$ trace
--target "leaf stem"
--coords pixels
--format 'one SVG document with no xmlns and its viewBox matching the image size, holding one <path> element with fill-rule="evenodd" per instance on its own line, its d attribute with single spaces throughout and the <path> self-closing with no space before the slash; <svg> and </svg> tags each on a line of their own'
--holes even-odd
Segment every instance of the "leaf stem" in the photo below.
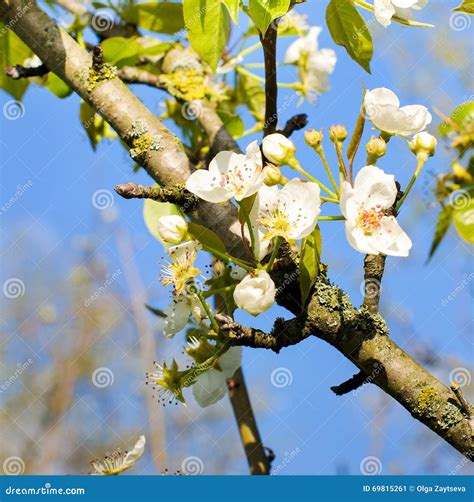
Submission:
<svg viewBox="0 0 474 502">
<path fill-rule="evenodd" d="M 318 219 L 318 221 L 344 221 L 345 219 L 345 217 L 341 215 L 336 215 L 338 216 L 320 216 Z"/>
<path fill-rule="evenodd" d="M 415 171 L 410 181 L 405 190 L 403 195 L 397 204 L 396 211 L 398 211 L 407 197 L 411 190 L 417 178 L 428 158 L 427 154 L 419 154 L 417 157 L 417 166 Z"/>
<path fill-rule="evenodd" d="M 337 194 L 333 192 L 327 187 L 313 176 L 303 169 L 300 164 L 298 160 L 294 159 L 289 164 L 291 168 L 292 168 L 310 180 L 317 184 L 323 190 L 333 199 L 338 200 Z"/>
<path fill-rule="evenodd" d="M 244 219 L 249 231 L 251 246 L 252 252 L 255 257 L 255 238 L 252 225 L 251 223 L 250 216 L 246 209 L 244 205 L 237 201 L 237 203 L 239 207 L 239 209 L 242 213 Z"/>
<path fill-rule="evenodd" d="M 318 154 L 321 159 L 322 162 L 327 174 L 336 193 L 339 198 L 339 189 L 337 184 L 334 178 L 331 170 L 326 158 L 322 145 L 318 146 L 320 147 L 315 148 L 316 153 Z"/>
<path fill-rule="evenodd" d="M 216 320 L 209 305 L 206 300 L 205 297 L 202 292 L 199 288 L 196 288 L 196 295 L 199 299 L 206 313 L 206 314 L 210 321 L 212 329 L 219 335 L 220 333 L 220 329 L 219 325 Z"/>
<path fill-rule="evenodd" d="M 249 71 L 248 71 L 241 67 L 237 66 L 236 71 L 264 84 L 265 82 L 265 78 L 259 76 Z M 281 88 L 287 88 L 291 89 L 300 90 L 302 84 L 298 83 L 289 84 L 287 83 L 277 83 L 277 86 Z"/>
</svg>

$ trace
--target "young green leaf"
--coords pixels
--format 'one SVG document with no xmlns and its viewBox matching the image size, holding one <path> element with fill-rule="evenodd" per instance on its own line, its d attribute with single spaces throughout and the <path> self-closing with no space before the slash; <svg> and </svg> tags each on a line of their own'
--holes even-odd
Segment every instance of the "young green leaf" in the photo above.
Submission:
<svg viewBox="0 0 474 502">
<path fill-rule="evenodd" d="M 290 0 L 249 0 L 249 11 L 253 21 L 260 32 L 264 35 L 272 21 L 286 14 L 290 7 Z"/>
<path fill-rule="evenodd" d="M 468 101 L 458 106 L 451 114 L 448 120 L 440 124 L 439 129 L 440 134 L 444 136 L 448 134 L 453 131 L 463 132 L 470 126 L 474 123 L 474 101 Z"/>
<path fill-rule="evenodd" d="M 462 12 L 470 15 L 474 15 L 474 0 L 464 0 L 461 5 L 452 10 L 455 11 Z"/>
<path fill-rule="evenodd" d="M 250 112 L 257 122 L 261 122 L 263 124 L 264 120 L 265 102 L 265 92 L 259 83 L 254 79 L 243 74 L 238 74 L 237 98 L 238 102 L 247 106 Z"/>
<path fill-rule="evenodd" d="M 152 2 L 133 4 L 128 5 L 121 14 L 122 18 L 129 23 L 137 25 L 146 30 L 168 34 L 174 34 L 184 28 L 183 8 L 180 3 L 168 2 Z"/>
<path fill-rule="evenodd" d="M 189 222 L 188 225 L 188 232 L 192 238 L 200 242 L 205 250 L 211 253 L 215 251 L 221 254 L 226 254 L 227 252 L 224 244 L 218 236 L 214 232 L 210 230 L 205 227 L 195 223 Z"/>
<path fill-rule="evenodd" d="M 433 241 L 430 249 L 429 256 L 428 260 L 433 256 L 441 241 L 446 234 L 451 224 L 453 215 L 453 206 L 449 204 L 444 206 L 438 218 L 437 224 Z"/>
<path fill-rule="evenodd" d="M 326 11 L 326 21 L 333 40 L 337 44 L 345 47 L 350 57 L 363 67 L 366 71 L 370 73 L 370 64 L 373 53 L 373 44 L 371 34 L 364 20 L 355 7 L 351 0 L 331 0 Z"/>
<path fill-rule="evenodd" d="M 72 89 L 62 80 L 57 76 L 54 73 L 50 72 L 47 77 L 47 80 L 45 86 L 55 95 L 60 98 L 64 98 L 68 96 L 72 93 Z"/>
<path fill-rule="evenodd" d="M 120 37 L 112 37 L 103 41 L 101 44 L 103 51 L 104 62 L 105 61 L 119 68 L 126 66 L 134 66 L 137 62 L 144 49 L 139 43 L 132 39 Z"/>
<path fill-rule="evenodd" d="M 230 16 L 228 10 L 221 2 L 214 0 L 183 0 L 184 18 L 188 32 L 189 40 L 193 49 L 197 52 L 202 59 L 207 62 L 213 71 L 215 71 L 226 45 L 230 29 Z"/>
<path fill-rule="evenodd" d="M 462 207 L 455 209 L 453 215 L 453 223 L 460 237 L 470 244 L 474 244 L 474 199 L 468 198 L 465 205 L 463 203 Z"/>
<path fill-rule="evenodd" d="M 239 0 L 221 0 L 228 10 L 233 22 L 237 25 L 238 21 L 239 5 Z"/>
<path fill-rule="evenodd" d="M 315 231 L 303 240 L 301 256 L 299 264 L 300 282 L 300 287 L 302 304 L 304 304 L 312 287 L 314 284 L 319 273 L 319 266 L 321 257 L 322 245 L 322 240 L 319 226 L 316 226 Z"/>
</svg>

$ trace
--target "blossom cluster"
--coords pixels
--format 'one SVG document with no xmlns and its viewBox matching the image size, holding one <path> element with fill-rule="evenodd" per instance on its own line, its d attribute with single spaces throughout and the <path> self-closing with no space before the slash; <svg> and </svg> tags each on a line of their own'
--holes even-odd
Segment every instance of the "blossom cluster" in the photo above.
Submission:
<svg viewBox="0 0 474 502">
<path fill-rule="evenodd" d="M 365 92 L 363 108 L 366 117 L 380 133 L 367 143 L 368 164 L 360 168 L 352 181 L 339 161 L 337 184 L 323 153 L 321 132 L 310 130 L 305 133 L 306 141 L 322 158 L 334 189 L 327 188 L 320 180 L 304 169 L 296 158 L 296 147 L 290 139 L 279 133 L 267 135 L 260 146 L 256 141 L 249 144 L 244 153 L 225 151 L 218 153 L 211 161 L 207 169 L 199 169 L 192 173 L 185 186 L 188 191 L 203 200 L 215 204 L 231 203 L 236 206 L 241 224 L 240 233 L 247 242 L 247 259 L 234 257 L 217 244 L 218 237 L 209 238 L 209 231 L 198 232 L 194 223 L 188 222 L 184 213 L 162 216 L 157 223 L 159 234 L 168 247 L 169 262 L 163 265 L 161 279 L 164 285 L 173 287 L 173 299 L 164 313 L 163 332 L 166 337 L 173 337 L 190 325 L 186 335 L 185 351 L 192 363 L 182 370 L 174 359 L 170 365 L 156 363 L 156 371 L 148 374 L 148 381 L 155 387 L 161 403 L 184 402 L 183 388 L 192 387 L 195 399 L 202 406 L 213 404 L 225 395 L 226 383 L 240 365 L 241 349 L 229 343 L 229 334 L 221 330 L 217 317 L 207 299 L 216 294 L 226 294 L 232 303 L 230 315 L 236 309 L 241 309 L 254 316 L 264 313 L 275 303 L 277 289 L 272 277 L 273 266 L 283 243 L 297 266 L 306 241 L 319 231 L 319 221 L 344 220 L 348 244 L 363 254 L 407 257 L 413 243 L 397 221 L 397 211 L 423 164 L 434 152 L 436 140 L 424 130 L 432 120 L 426 107 L 419 105 L 401 106 L 396 94 L 384 87 Z M 408 142 L 418 161 L 414 177 L 402 198 L 393 174 L 386 173 L 376 165 L 387 149 L 387 143 L 392 136 L 399 136 Z M 218 279 L 207 280 L 196 265 L 199 252 L 202 248 L 226 265 L 217 273 Z M 344 126 L 331 126 L 329 138 L 339 152 L 348 134 Z M 341 215 L 321 215 L 322 209 L 333 204 L 340 208 Z M 283 168 L 297 175 L 286 177 L 282 172 Z"/>
</svg>

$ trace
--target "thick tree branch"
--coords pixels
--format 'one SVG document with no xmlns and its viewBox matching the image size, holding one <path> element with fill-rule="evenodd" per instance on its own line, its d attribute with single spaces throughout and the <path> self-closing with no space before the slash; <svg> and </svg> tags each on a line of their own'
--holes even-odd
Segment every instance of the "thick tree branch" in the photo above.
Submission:
<svg viewBox="0 0 474 502">
<path fill-rule="evenodd" d="M 233 323 L 220 319 L 223 329 L 231 330 L 235 336 L 229 339 L 236 345 L 270 349 L 278 353 L 283 347 L 296 344 L 309 336 L 315 336 L 331 344 L 351 361 L 366 375 L 370 375 L 368 379 L 394 398 L 416 418 L 470 459 L 474 461 L 474 449 L 472 424 L 462 411 L 462 407 L 451 391 L 423 368 L 389 338 L 386 324 L 379 314 L 373 314 L 365 307 L 356 310 L 351 304 L 343 291 L 329 283 L 325 277 L 321 275 L 316 284 L 306 311 L 287 321 L 277 320 L 271 333 L 265 333 L 260 330 L 245 328 Z"/>
<path fill-rule="evenodd" d="M 36 53 L 46 66 L 63 80 L 112 126 L 124 142 L 128 144 L 134 157 L 145 169 L 152 178 L 162 185 L 170 185 L 183 184 L 193 168 L 188 159 L 180 142 L 163 124 L 126 86 L 114 73 L 110 67 L 104 67 L 103 72 L 92 70 L 92 57 L 31 0 L 0 0 L 0 17 L 7 27 L 11 29 Z M 234 256 L 245 258 L 245 251 L 241 244 L 240 227 L 235 209 L 229 204 L 217 206 L 202 201 L 191 215 L 195 220 L 219 234 Z"/>
</svg>

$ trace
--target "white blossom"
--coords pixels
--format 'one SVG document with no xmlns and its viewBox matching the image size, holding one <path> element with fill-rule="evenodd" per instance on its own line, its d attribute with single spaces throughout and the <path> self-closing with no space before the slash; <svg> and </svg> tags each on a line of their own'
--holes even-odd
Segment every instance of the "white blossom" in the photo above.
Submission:
<svg viewBox="0 0 474 502">
<path fill-rule="evenodd" d="M 186 189 L 208 202 L 219 203 L 227 201 L 233 197 L 239 201 L 256 193 L 263 183 L 265 175 L 263 171 L 262 160 L 259 146 L 256 141 L 247 146 L 246 155 L 228 151 L 219 152 L 210 163 L 208 170 L 200 169 L 191 174 L 186 183 Z"/>
<path fill-rule="evenodd" d="M 346 236 L 351 246 L 359 252 L 373 255 L 382 254 L 396 256 L 408 256 L 412 243 L 406 233 L 402 230 L 394 216 L 387 215 L 386 211 L 392 207 L 396 199 L 397 191 L 394 176 L 387 174 L 376 166 L 365 166 L 360 170 L 355 179 L 354 186 L 347 182 L 343 182 L 340 201 L 341 210 L 346 219 L 345 225 L 346 229 Z"/>
<path fill-rule="evenodd" d="M 391 24 L 391 20 L 394 15 L 407 19 L 410 17 L 410 13 L 409 9 L 416 9 L 418 10 L 424 7 L 428 2 L 428 0 L 374 0 L 374 13 L 377 21 L 385 27 L 389 26 Z"/>
<path fill-rule="evenodd" d="M 259 270 L 245 276 L 242 280 L 236 287 L 233 294 L 234 300 L 237 306 L 245 310 L 253 315 L 257 315 L 269 309 L 274 304 L 276 290 L 275 285 L 269 274 L 263 270 Z"/>
<path fill-rule="evenodd" d="M 212 368 L 199 376 L 193 386 L 193 394 L 198 404 L 202 407 L 206 407 L 215 403 L 224 397 L 227 391 L 227 385 L 226 380 L 232 377 L 241 364 L 241 358 L 242 352 L 241 347 L 232 347 L 219 358 L 216 369 Z"/>
<path fill-rule="evenodd" d="M 168 253 L 171 259 L 171 262 L 162 267 L 162 272 L 161 281 L 165 286 L 174 285 L 177 295 L 181 294 L 187 282 L 197 276 L 201 272 L 194 265 L 200 245 L 197 241 L 188 241 L 169 248 Z"/>
<path fill-rule="evenodd" d="M 396 135 L 405 136 L 409 136 L 422 131 L 431 123 L 432 117 L 427 108 L 421 105 L 411 105 L 400 107 L 400 101 L 393 91 L 386 88 L 378 88 L 371 91 L 366 92 L 364 100 L 364 106 L 367 115 L 377 129 Z"/>
<path fill-rule="evenodd" d="M 318 37 L 322 29 L 313 25 L 305 36 L 300 37 L 290 45 L 285 54 L 285 63 L 290 64 L 295 64 L 300 67 L 300 71 L 305 88 L 304 92 L 312 101 L 311 93 L 320 93 L 329 90 L 329 76 L 333 73 L 337 60 L 336 54 L 334 50 L 325 48 L 319 50 Z"/>
<path fill-rule="evenodd" d="M 163 323 L 163 334 L 167 337 L 171 338 L 185 328 L 189 320 L 190 315 L 193 315 L 195 321 L 199 324 L 203 319 L 205 317 L 202 309 L 202 305 L 197 295 L 192 293 L 188 294 L 183 294 L 177 297 L 173 298 L 167 308 L 164 312 L 166 317 Z"/>
<path fill-rule="evenodd" d="M 145 437 L 142 434 L 130 452 L 122 452 L 119 448 L 112 453 L 105 456 L 104 460 L 95 459 L 91 463 L 95 470 L 95 475 L 117 475 L 133 466 L 143 455 L 146 441 Z"/>
<path fill-rule="evenodd" d="M 250 213 L 250 218 L 255 227 L 260 230 L 260 235 L 257 231 L 256 238 L 265 241 L 278 236 L 282 237 L 288 241 L 298 240 L 307 236 L 314 230 L 319 216 L 321 203 L 319 186 L 315 183 L 293 178 L 280 191 L 277 186 L 269 187 L 265 185 L 260 189 Z"/>
</svg>

